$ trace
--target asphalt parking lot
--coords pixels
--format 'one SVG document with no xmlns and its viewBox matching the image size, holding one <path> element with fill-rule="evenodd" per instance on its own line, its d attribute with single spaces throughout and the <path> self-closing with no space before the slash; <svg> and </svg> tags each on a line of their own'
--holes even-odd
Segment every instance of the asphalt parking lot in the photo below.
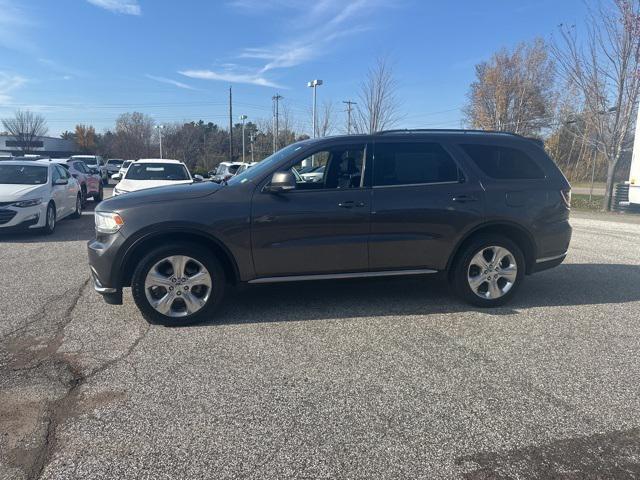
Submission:
<svg viewBox="0 0 640 480">
<path fill-rule="evenodd" d="M 353 478 L 572 479 L 595 478 L 640 478 L 640 347 L 640 220 L 629 217 L 574 214 L 574 239 L 565 265 L 528 278 L 514 303 L 502 309 L 479 311 L 453 300 L 437 277 L 312 283 L 253 287 L 233 293 L 216 322 L 181 329 L 147 325 L 126 292 L 124 307 L 106 305 L 89 285 L 85 243 L 93 235 L 93 215 L 87 211 L 80 220 L 63 220 L 52 237 L 16 235 L 0 239 L 0 479 Z"/>
</svg>

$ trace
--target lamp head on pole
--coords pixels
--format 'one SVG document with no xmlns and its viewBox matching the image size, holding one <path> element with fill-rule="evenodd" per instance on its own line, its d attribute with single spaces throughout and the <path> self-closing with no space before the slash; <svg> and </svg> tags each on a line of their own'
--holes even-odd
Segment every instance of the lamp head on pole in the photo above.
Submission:
<svg viewBox="0 0 640 480">
<path fill-rule="evenodd" d="M 308 87 L 313 88 L 319 86 L 323 84 L 323 81 L 318 79 L 315 79 L 307 83 L 307 85 Z"/>
</svg>

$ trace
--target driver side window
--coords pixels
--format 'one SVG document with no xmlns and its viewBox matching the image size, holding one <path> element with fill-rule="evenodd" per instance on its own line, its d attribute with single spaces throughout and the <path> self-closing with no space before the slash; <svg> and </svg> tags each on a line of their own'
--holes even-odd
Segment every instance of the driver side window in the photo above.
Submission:
<svg viewBox="0 0 640 480">
<path fill-rule="evenodd" d="M 364 167 L 365 145 L 342 145 L 318 151 L 298 162 L 292 167 L 296 180 L 296 190 L 333 189 L 349 189 L 362 187 Z"/>
</svg>

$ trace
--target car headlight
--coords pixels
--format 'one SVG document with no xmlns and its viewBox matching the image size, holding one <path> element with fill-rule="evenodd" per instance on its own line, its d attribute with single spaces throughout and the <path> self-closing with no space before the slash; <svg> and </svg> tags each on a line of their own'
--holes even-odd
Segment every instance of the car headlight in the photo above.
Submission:
<svg viewBox="0 0 640 480">
<path fill-rule="evenodd" d="M 104 212 L 98 211 L 94 213 L 95 223 L 95 230 L 101 233 L 112 234 L 117 232 L 121 228 L 124 223 L 122 217 L 118 214 L 114 212 Z"/>
<path fill-rule="evenodd" d="M 12 204 L 12 206 L 22 208 L 34 206 L 41 204 L 43 199 L 41 198 L 37 198 L 35 199 L 31 199 L 19 201 Z"/>
</svg>

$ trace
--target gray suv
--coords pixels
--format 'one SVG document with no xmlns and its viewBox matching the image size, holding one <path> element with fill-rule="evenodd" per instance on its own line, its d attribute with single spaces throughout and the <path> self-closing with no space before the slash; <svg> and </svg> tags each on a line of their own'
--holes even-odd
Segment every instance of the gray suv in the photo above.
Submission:
<svg viewBox="0 0 640 480">
<path fill-rule="evenodd" d="M 211 319 L 228 285 L 441 273 L 462 300 L 481 307 L 500 306 L 513 297 L 526 275 L 559 265 L 565 258 L 570 240 L 570 185 L 538 141 L 509 133 L 460 130 L 397 130 L 368 135 L 337 136 L 303 141 L 289 146 L 221 185 L 209 182 L 150 189 L 102 201 L 96 209 L 96 238 L 88 243 L 90 265 L 96 290 L 110 303 L 122 304 L 122 288 L 130 286 L 136 303 L 147 320 L 167 325 L 181 325 Z M 322 177 L 310 183 L 298 174 L 299 170 L 322 166 Z"/>
</svg>

